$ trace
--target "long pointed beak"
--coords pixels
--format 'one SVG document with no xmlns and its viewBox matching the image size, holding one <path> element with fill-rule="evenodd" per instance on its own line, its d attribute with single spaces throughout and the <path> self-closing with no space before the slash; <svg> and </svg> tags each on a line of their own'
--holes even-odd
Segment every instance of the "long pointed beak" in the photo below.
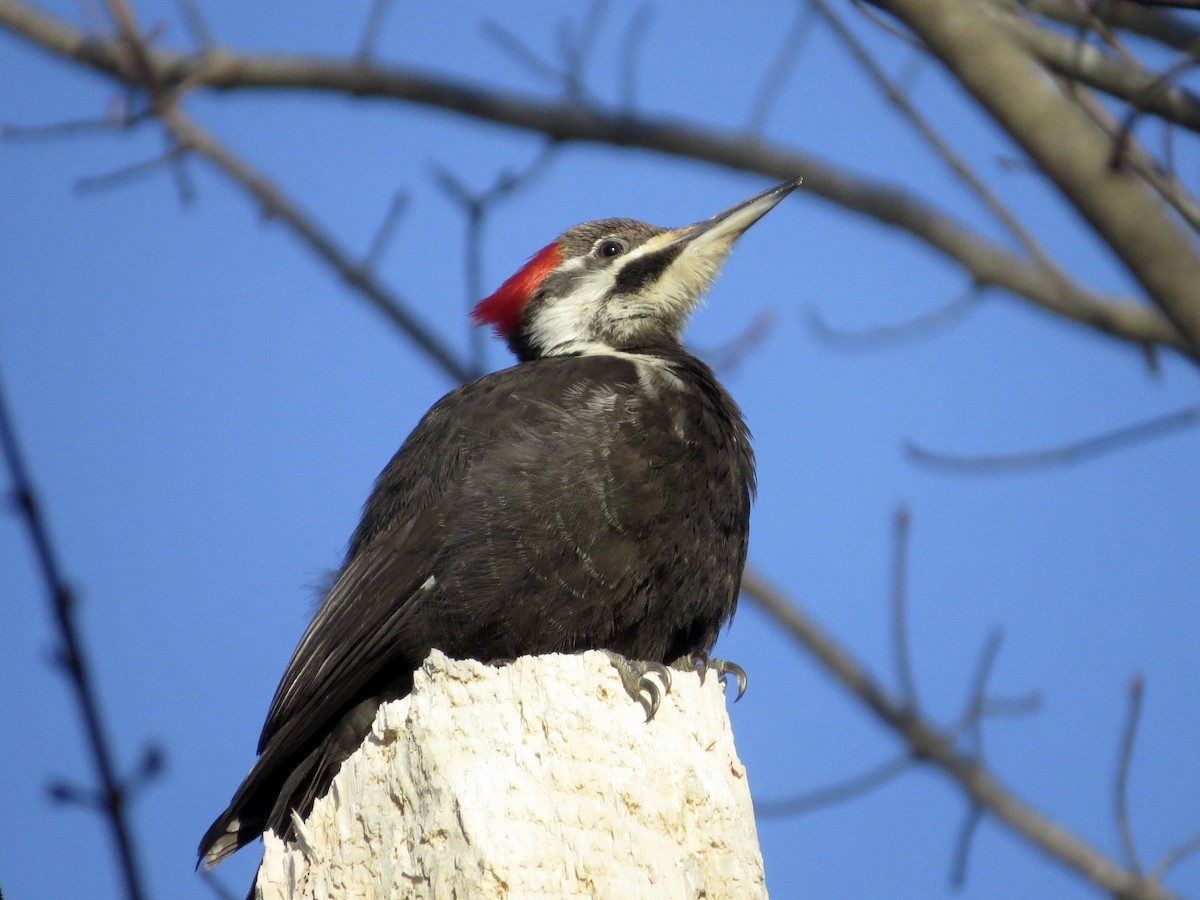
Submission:
<svg viewBox="0 0 1200 900">
<path fill-rule="evenodd" d="M 748 229 L 800 185 L 803 179 L 799 177 L 782 183 L 735 205 L 711 218 L 679 230 L 671 243 L 691 243 L 695 240 L 698 244 L 711 245 L 723 244 L 729 246 Z"/>
</svg>

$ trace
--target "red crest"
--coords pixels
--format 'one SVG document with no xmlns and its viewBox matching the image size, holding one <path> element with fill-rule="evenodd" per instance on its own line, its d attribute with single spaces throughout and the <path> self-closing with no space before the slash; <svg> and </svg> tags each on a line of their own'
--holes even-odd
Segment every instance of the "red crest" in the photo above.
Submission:
<svg viewBox="0 0 1200 900">
<path fill-rule="evenodd" d="M 523 310 L 529 299 L 547 277 L 561 262 L 561 252 L 556 241 L 545 247 L 532 257 L 519 271 L 509 278 L 491 295 L 479 302 L 471 313 L 471 317 L 477 324 L 492 324 L 497 335 L 506 339 L 516 330 Z"/>
</svg>

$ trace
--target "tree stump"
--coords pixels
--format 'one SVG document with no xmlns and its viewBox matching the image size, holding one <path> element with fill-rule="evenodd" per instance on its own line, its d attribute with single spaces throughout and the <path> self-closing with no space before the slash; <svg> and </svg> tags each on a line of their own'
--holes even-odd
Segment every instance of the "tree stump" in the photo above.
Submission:
<svg viewBox="0 0 1200 900">
<path fill-rule="evenodd" d="M 745 770 L 736 756 L 722 688 L 717 679 L 677 671 L 654 719 L 646 723 L 643 708 L 626 694 L 614 669 L 602 653 L 524 657 L 502 667 L 449 659 L 435 650 L 417 673 L 412 695 L 380 707 L 371 735 L 343 765 L 326 797 L 318 800 L 293 843 L 268 835 L 256 889 L 262 900 L 346 898 L 707 898 L 766 898 L 764 875 Z"/>
</svg>

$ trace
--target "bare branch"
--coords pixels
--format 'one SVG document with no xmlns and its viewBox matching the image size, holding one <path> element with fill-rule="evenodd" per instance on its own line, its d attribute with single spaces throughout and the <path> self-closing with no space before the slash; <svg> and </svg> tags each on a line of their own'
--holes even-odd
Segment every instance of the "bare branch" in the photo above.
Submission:
<svg viewBox="0 0 1200 900">
<path fill-rule="evenodd" d="M 841 349 L 862 350 L 877 350 L 925 339 L 962 321 L 971 313 L 978 309 L 983 299 L 983 292 L 979 285 L 971 285 L 969 289 L 960 296 L 943 306 L 905 322 L 852 331 L 834 328 L 826 321 L 817 310 L 809 308 L 807 315 L 808 324 L 818 338 Z"/>
<path fill-rule="evenodd" d="M 200 50 L 208 50 L 214 48 L 217 43 L 195 0 L 176 0 L 176 4 L 184 21 L 185 26 L 192 40 Z"/>
<path fill-rule="evenodd" d="M 1051 466 L 1072 464 L 1192 427 L 1200 423 L 1200 406 L 1192 406 L 1095 436 L 1078 442 L 1033 452 L 972 456 L 952 455 L 926 449 L 910 441 L 905 441 L 904 448 L 911 461 L 919 465 L 955 474 L 985 475 L 1028 471 Z"/>
<path fill-rule="evenodd" d="M 179 159 L 186 151 L 184 147 L 174 146 L 153 158 L 119 168 L 110 172 L 97 175 L 78 178 L 75 182 L 75 189 L 80 193 L 87 193 L 116 187 L 156 172 L 167 167 Z"/>
<path fill-rule="evenodd" d="M 544 59 L 529 47 L 518 37 L 499 23 L 492 20 L 484 20 L 481 26 L 486 36 L 512 59 L 537 77 L 551 80 L 558 83 L 565 89 L 569 88 L 569 78 L 553 64 Z"/>
<path fill-rule="evenodd" d="M 909 545 L 909 537 L 911 525 L 911 509 L 905 504 L 900 504 L 893 517 L 893 563 L 891 597 L 893 644 L 897 677 L 900 688 L 900 700 L 904 707 L 914 712 L 920 708 L 912 668 L 908 634 L 907 589 Z"/>
<path fill-rule="evenodd" d="M 533 160 L 520 171 L 502 171 L 490 187 L 481 192 L 472 192 L 454 174 L 439 166 L 435 166 L 437 183 L 463 213 L 466 224 L 466 237 L 464 244 L 468 309 L 485 296 L 482 268 L 483 236 L 487 218 L 496 206 L 528 184 L 545 170 L 557 146 L 552 143 L 547 143 Z M 487 343 L 485 333 L 474 327 L 470 332 L 473 366 L 481 372 L 485 364 Z"/>
<path fill-rule="evenodd" d="M 22 126 L 7 124 L 0 127 L 0 139 L 11 141 L 37 141 L 64 138 L 73 138 L 90 134 L 124 132 L 153 118 L 150 114 L 143 113 L 118 116 L 106 116 L 102 118 L 76 119 L 42 125 Z"/>
<path fill-rule="evenodd" d="M 869 0 L 851 0 L 852 5 L 866 18 L 883 31 L 920 53 L 927 54 L 928 50 L 923 45 L 920 40 L 915 37 L 909 32 L 899 27 L 893 22 L 885 18 L 868 4 Z"/>
<path fill-rule="evenodd" d="M 368 62 L 374 55 L 377 42 L 391 0 L 372 0 L 356 54 L 357 59 L 362 62 Z"/>
<path fill-rule="evenodd" d="M 1200 833 L 1197 833 L 1166 853 L 1156 866 L 1150 877 L 1155 881 L 1159 881 L 1163 878 L 1175 867 L 1191 856 L 1200 851 Z"/>
<path fill-rule="evenodd" d="M 760 347 L 776 326 L 777 318 L 773 310 L 764 310 L 754 317 L 742 331 L 718 346 L 706 348 L 690 347 L 691 352 L 707 361 L 714 370 L 726 374 L 733 373 L 754 350 Z"/>
<path fill-rule="evenodd" d="M 981 724 L 985 708 L 988 682 L 1003 639 L 1003 629 L 997 628 L 990 634 L 982 652 L 972 682 L 966 710 L 960 726 L 972 739 L 972 753 L 980 759 L 983 753 Z"/>
<path fill-rule="evenodd" d="M 906 753 L 862 774 L 837 784 L 788 798 L 776 800 L 756 801 L 754 805 L 756 816 L 760 818 L 778 818 L 804 814 L 817 809 L 839 804 L 866 794 L 881 787 L 912 768 L 916 763 L 910 754 Z"/>
<path fill-rule="evenodd" d="M 567 99 L 578 101 L 585 97 L 586 79 L 586 64 L 600 32 L 603 19 L 607 12 L 608 4 L 607 0 L 591 0 L 580 23 L 577 31 L 574 30 L 570 19 L 565 16 L 559 23 L 560 52 L 563 60 L 563 70 L 567 87 Z"/>
<path fill-rule="evenodd" d="M 767 71 L 752 103 L 746 129 L 750 134 L 761 134 L 775 106 L 811 30 L 815 8 L 811 0 L 803 0 L 797 4 L 793 21 Z"/>
<path fill-rule="evenodd" d="M 1112 174 L 1122 174 L 1129 170 L 1135 173 L 1195 231 L 1200 232 L 1200 205 L 1174 176 L 1164 170 L 1146 149 L 1134 137 L 1129 129 L 1121 124 L 1103 103 L 1088 91 L 1078 89 L 1071 92 L 1070 97 L 1111 142 L 1106 166 Z"/>
<path fill-rule="evenodd" d="M 335 91 L 353 96 L 383 96 L 448 110 L 541 133 L 556 141 L 582 141 L 648 149 L 674 156 L 707 161 L 734 170 L 783 179 L 804 173 L 802 190 L 911 234 L 965 269 L 973 281 L 1002 288 L 1052 312 L 1137 345 L 1157 344 L 1200 358 L 1167 320 L 1138 302 L 1096 294 L 985 239 L 902 188 L 843 171 L 818 158 L 742 135 L 661 120 L 644 119 L 569 103 L 551 102 L 473 87 L 399 67 L 366 66 L 328 59 L 215 53 L 193 56 L 150 50 L 149 55 L 165 84 L 224 89 L 290 89 Z M 77 30 L 16 0 L 0 0 L 0 24 L 49 50 L 124 81 L 125 76 L 110 46 L 90 39 Z"/>
<path fill-rule="evenodd" d="M 1024 149 L 1106 243 L 1153 300 L 1182 333 L 1193 353 L 1200 354 L 1200 302 L 1196 302 L 1195 285 L 1200 284 L 1200 255 L 1191 235 L 1175 221 L 1159 199 L 1139 180 L 1113 174 L 1105 165 L 1111 145 L 1076 107 L 1043 77 L 1040 67 L 993 19 L 978 0 L 871 0 L 896 16 L 917 33 L 989 115 Z"/>
<path fill-rule="evenodd" d="M 1130 0 L 1140 5 L 1189 10 L 1200 10 L 1200 0 Z"/>
<path fill-rule="evenodd" d="M 268 180 L 234 155 L 175 107 L 160 110 L 162 121 L 183 147 L 200 154 L 251 194 L 263 208 L 265 215 L 281 220 L 352 287 L 377 309 L 455 382 L 469 381 L 480 373 L 460 361 L 452 350 L 432 331 L 404 306 L 402 300 L 378 282 L 364 265 L 360 265 L 312 220 L 305 215 Z"/>
<path fill-rule="evenodd" d="M 376 267 L 402 218 L 407 209 L 409 197 L 406 191 L 400 190 L 394 194 L 385 216 L 380 225 L 362 262 L 362 268 L 372 272 Z"/>
<path fill-rule="evenodd" d="M 971 849 L 973 845 L 973 840 L 983 816 L 983 808 L 977 804 L 971 804 L 959 833 L 954 854 L 950 881 L 953 888 L 960 889 L 965 886 Z"/>
<path fill-rule="evenodd" d="M 85 792 L 95 798 L 94 807 L 100 811 L 107 824 L 123 880 L 125 896 L 132 900 L 141 900 L 145 895 L 134 836 L 129 820 L 130 793 L 119 775 L 114 750 L 106 729 L 93 673 L 76 618 L 76 599 L 65 578 L 21 450 L 3 389 L 0 384 L 0 444 L 11 481 L 14 498 L 32 544 L 50 604 L 60 646 L 58 654 L 80 710 L 88 749 L 100 784 L 99 790 Z M 85 795 L 83 790 L 60 785 L 59 801 L 72 802 Z"/>
<path fill-rule="evenodd" d="M 1043 700 L 1042 695 L 1036 691 L 1032 691 L 1024 695 L 1009 697 L 985 697 L 980 712 L 982 717 L 996 717 L 1000 716 L 1019 717 L 1031 715 L 1041 709 Z"/>
<path fill-rule="evenodd" d="M 1010 9 L 1020 6 L 1032 12 L 1065 24 L 1079 25 L 1091 18 L 1097 18 L 1109 26 L 1140 35 L 1177 50 L 1188 51 L 1200 38 L 1200 29 L 1173 13 L 1147 8 L 1134 0 L 1106 0 L 1102 3 L 1082 3 L 1077 0 L 991 0 L 995 5 Z"/>
<path fill-rule="evenodd" d="M 985 717 L 997 715 L 1028 715 L 1041 707 L 1041 696 L 1035 692 L 1024 696 L 1009 698 L 994 698 L 987 695 L 988 683 L 1003 640 L 1003 630 L 997 627 L 990 633 L 981 653 L 972 679 L 965 710 L 956 726 L 952 729 L 951 734 L 956 736 L 965 732 L 970 740 L 970 754 L 977 759 L 983 759 L 982 721 Z"/>
<path fill-rule="evenodd" d="M 1163 887 L 1138 878 L 1092 847 L 1016 798 L 980 763 L 955 751 L 951 736 L 943 734 L 884 691 L 865 670 L 833 640 L 753 569 L 748 567 L 742 582 L 743 593 L 770 615 L 811 654 L 834 679 L 872 711 L 883 724 L 905 742 L 914 761 L 928 763 L 952 779 L 970 800 L 1003 822 L 1017 834 L 1110 894 L 1130 898 L 1165 898 L 1174 896 Z"/>
<path fill-rule="evenodd" d="M 1114 785 L 1114 813 L 1127 869 L 1139 876 L 1142 870 L 1136 849 L 1128 807 L 1128 783 L 1144 693 L 1144 678 L 1140 674 L 1131 679 L 1129 690 L 1129 711 L 1122 737 Z"/>
<path fill-rule="evenodd" d="M 1147 84 L 1126 115 L 1119 132 L 1119 140 L 1122 144 L 1132 132 L 1137 121 L 1147 113 L 1153 113 L 1152 105 L 1156 99 L 1166 96 L 1177 96 L 1181 93 L 1191 100 L 1196 122 L 1200 122 L 1200 97 L 1178 88 L 1172 83 L 1188 70 L 1200 66 L 1200 60 L 1189 57 L 1184 57 L 1156 76 L 1151 82 Z M 1174 175 L 1174 163 L 1168 159 L 1164 167 L 1169 174 Z M 1172 153 L 1169 141 L 1164 141 L 1167 145 L 1165 155 L 1170 157 Z M 1166 134 L 1171 135 L 1168 127 Z M 1164 123 L 1169 125 L 1170 121 Z"/>
<path fill-rule="evenodd" d="M 1161 76 L 1134 63 L 1106 54 L 1095 46 L 1074 41 L 1066 36 L 1015 16 L 999 16 L 997 20 L 1024 46 L 1052 71 L 1130 103 L 1134 108 L 1195 131 L 1200 131 L 1200 97 L 1188 90 L 1162 81 Z"/>
<path fill-rule="evenodd" d="M 217 877 L 215 872 L 202 866 L 196 871 L 201 879 L 219 900 L 241 900 L 241 895 L 231 891 L 222 884 Z"/>
<path fill-rule="evenodd" d="M 653 8 L 648 2 L 639 5 L 627 25 L 622 38 L 618 58 L 618 67 L 621 74 L 620 103 L 627 110 L 631 110 L 636 106 L 637 64 L 640 49 L 653 17 Z"/>
<path fill-rule="evenodd" d="M 894 84 L 874 58 L 825 0 L 809 0 L 812 6 L 847 48 L 857 63 L 867 74 L 891 105 L 895 107 L 943 162 L 1009 232 L 1035 261 L 1049 268 L 1054 268 L 1054 264 L 1032 235 L 1021 222 L 938 132 L 932 124 Z"/>
</svg>

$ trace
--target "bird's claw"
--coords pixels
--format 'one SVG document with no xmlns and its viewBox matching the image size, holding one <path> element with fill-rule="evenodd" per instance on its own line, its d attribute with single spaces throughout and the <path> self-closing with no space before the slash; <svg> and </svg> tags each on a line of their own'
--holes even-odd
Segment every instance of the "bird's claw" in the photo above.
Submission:
<svg viewBox="0 0 1200 900">
<path fill-rule="evenodd" d="M 620 676 L 624 687 L 629 696 L 641 704 L 646 712 L 646 722 L 650 721 L 658 711 L 662 696 L 671 689 L 671 675 L 667 667 L 658 662 L 629 659 L 612 651 L 603 651 Z M 656 675 L 662 683 L 661 690 L 659 685 L 651 675 Z"/>
<path fill-rule="evenodd" d="M 748 683 L 748 677 L 744 669 L 734 662 L 710 657 L 705 651 L 683 656 L 673 663 L 671 667 L 685 671 L 695 671 L 699 676 L 702 685 L 709 671 L 716 672 L 722 684 L 727 684 L 727 679 L 731 676 L 736 680 L 738 687 L 735 702 L 741 699 L 745 693 Z"/>
</svg>

